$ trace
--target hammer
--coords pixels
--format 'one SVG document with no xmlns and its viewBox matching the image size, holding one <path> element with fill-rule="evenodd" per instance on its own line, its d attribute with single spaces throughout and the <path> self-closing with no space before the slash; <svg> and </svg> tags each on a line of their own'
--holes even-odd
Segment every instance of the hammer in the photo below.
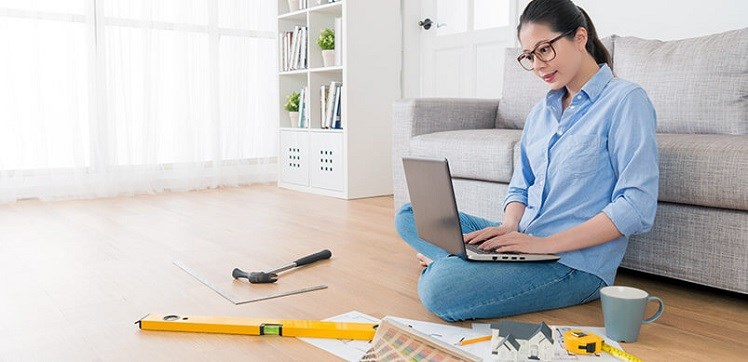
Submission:
<svg viewBox="0 0 748 362">
<path fill-rule="evenodd" d="M 273 283 L 277 281 L 278 277 L 277 273 L 301 266 L 313 263 L 320 260 L 329 259 L 331 256 L 331 252 L 325 248 L 325 250 L 303 257 L 291 263 L 270 271 L 268 272 L 255 272 L 247 273 L 236 267 L 231 274 L 234 279 L 245 278 L 251 283 Z"/>
</svg>

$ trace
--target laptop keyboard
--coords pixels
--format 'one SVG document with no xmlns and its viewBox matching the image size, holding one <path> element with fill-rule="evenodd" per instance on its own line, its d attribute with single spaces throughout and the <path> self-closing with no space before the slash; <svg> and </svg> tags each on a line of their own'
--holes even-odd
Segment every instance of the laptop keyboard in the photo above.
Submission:
<svg viewBox="0 0 748 362">
<path fill-rule="evenodd" d="M 471 251 L 477 254 L 496 254 L 496 252 L 492 250 L 487 250 L 479 249 L 479 244 L 465 244 L 466 249 Z"/>
<path fill-rule="evenodd" d="M 511 254 L 515 254 L 519 255 L 521 253 L 513 252 L 498 252 L 494 250 L 483 250 L 478 248 L 480 244 L 465 244 L 467 250 L 469 250 L 477 254 L 507 254 L 507 255 Z"/>
</svg>

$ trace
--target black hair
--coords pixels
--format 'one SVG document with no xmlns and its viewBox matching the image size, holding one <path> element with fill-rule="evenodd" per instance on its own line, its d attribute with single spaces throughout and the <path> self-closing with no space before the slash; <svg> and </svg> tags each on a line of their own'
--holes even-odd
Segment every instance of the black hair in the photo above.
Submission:
<svg viewBox="0 0 748 362">
<path fill-rule="evenodd" d="M 548 25 L 555 32 L 566 33 L 568 38 L 572 39 L 579 27 L 583 27 L 587 30 L 588 36 L 585 48 L 593 57 L 598 64 L 605 63 L 612 68 L 612 64 L 610 54 L 599 38 L 592 22 L 588 15 L 582 8 L 577 6 L 571 0 L 532 0 L 527 6 L 520 17 L 517 32 L 518 36 L 522 26 L 526 23 L 540 23 Z"/>
</svg>

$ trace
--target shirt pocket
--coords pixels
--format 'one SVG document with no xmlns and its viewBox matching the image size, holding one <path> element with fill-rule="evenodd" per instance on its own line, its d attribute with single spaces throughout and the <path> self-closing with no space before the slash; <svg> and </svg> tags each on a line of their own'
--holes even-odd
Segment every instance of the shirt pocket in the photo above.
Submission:
<svg viewBox="0 0 748 362">
<path fill-rule="evenodd" d="M 581 178 L 590 176 L 596 174 L 601 165 L 601 160 L 604 153 L 603 148 L 605 144 L 603 137 L 595 135 L 570 135 L 565 141 L 561 150 L 560 161 L 558 168 L 559 174 L 566 175 L 575 178 Z"/>
</svg>

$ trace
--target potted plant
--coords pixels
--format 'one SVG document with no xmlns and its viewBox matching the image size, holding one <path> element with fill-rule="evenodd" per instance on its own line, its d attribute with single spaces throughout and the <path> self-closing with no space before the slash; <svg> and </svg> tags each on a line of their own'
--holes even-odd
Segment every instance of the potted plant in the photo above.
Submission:
<svg viewBox="0 0 748 362">
<path fill-rule="evenodd" d="M 322 50 L 323 63 L 325 67 L 335 65 L 335 54 L 334 50 L 335 42 L 335 34 L 332 28 L 323 28 L 317 40 L 317 44 Z"/>
<path fill-rule="evenodd" d="M 299 113 L 298 115 L 300 98 L 300 92 L 294 91 L 287 96 L 286 102 L 284 106 L 284 109 L 289 112 L 289 118 L 292 126 L 298 121 Z"/>
</svg>

